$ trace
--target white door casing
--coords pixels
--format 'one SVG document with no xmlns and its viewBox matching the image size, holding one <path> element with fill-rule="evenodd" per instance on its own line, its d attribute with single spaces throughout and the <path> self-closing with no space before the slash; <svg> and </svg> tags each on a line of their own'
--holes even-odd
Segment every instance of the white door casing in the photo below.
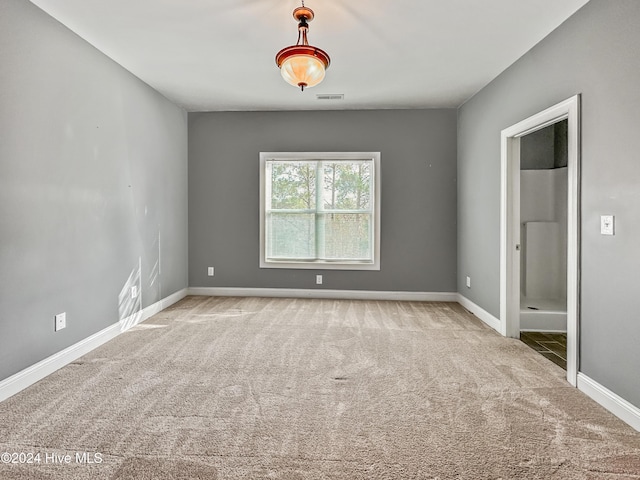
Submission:
<svg viewBox="0 0 640 480">
<path fill-rule="evenodd" d="M 568 223 L 567 240 L 567 381 L 575 387 L 577 383 L 579 319 L 580 245 L 579 231 L 580 225 L 580 96 L 576 95 L 501 131 L 501 174 L 500 251 L 500 333 L 505 336 L 519 338 L 520 332 L 520 180 L 520 141 L 521 137 L 563 120 L 568 119 L 568 206 L 567 219 Z"/>
</svg>

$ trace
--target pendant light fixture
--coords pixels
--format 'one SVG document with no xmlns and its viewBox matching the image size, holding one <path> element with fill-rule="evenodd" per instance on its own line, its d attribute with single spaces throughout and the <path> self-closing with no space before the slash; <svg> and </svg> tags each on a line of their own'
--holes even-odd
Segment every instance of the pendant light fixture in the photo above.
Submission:
<svg viewBox="0 0 640 480">
<path fill-rule="evenodd" d="M 326 69 L 330 63 L 329 55 L 319 48 L 309 45 L 307 38 L 307 33 L 309 28 L 308 23 L 314 19 L 314 12 L 309 8 L 304 6 L 304 0 L 302 0 L 302 6 L 294 9 L 293 16 L 298 22 L 298 39 L 296 45 L 286 47 L 278 52 L 276 56 L 276 62 L 281 71 L 282 77 L 291 85 L 298 87 L 303 91 L 320 83 L 324 79 Z"/>
</svg>

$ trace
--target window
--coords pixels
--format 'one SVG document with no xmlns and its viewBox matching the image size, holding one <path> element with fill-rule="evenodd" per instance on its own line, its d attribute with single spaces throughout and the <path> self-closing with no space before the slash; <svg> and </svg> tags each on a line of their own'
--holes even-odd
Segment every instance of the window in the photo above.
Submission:
<svg viewBox="0 0 640 480">
<path fill-rule="evenodd" d="M 261 196 L 260 227 L 261 240 L 260 268 L 348 269 L 353 270 L 379 270 L 380 178 L 380 152 L 359 153 L 339 153 L 329 152 L 315 153 L 285 152 L 271 153 L 261 152 L 260 157 Z"/>
</svg>

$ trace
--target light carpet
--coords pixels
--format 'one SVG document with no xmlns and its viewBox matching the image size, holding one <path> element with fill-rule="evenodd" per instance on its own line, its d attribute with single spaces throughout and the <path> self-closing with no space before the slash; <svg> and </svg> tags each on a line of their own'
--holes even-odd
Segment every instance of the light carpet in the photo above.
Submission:
<svg viewBox="0 0 640 480">
<path fill-rule="evenodd" d="M 503 338 L 455 303 L 297 299 L 189 297 L 0 404 L 0 452 L 40 455 L 35 463 L 0 463 L 0 479 L 84 479 L 350 479 L 493 479 L 569 479 L 606 480 L 640 479 L 640 434 L 564 381 L 564 371 L 517 340 Z"/>
</svg>

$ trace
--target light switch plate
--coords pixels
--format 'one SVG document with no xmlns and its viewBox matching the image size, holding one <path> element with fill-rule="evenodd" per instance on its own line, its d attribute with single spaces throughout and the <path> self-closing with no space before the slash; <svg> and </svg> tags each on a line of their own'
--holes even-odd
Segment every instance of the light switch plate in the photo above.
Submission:
<svg viewBox="0 0 640 480">
<path fill-rule="evenodd" d="M 602 215 L 601 218 L 601 234 L 604 235 L 614 235 L 614 216 L 612 215 Z"/>
</svg>

